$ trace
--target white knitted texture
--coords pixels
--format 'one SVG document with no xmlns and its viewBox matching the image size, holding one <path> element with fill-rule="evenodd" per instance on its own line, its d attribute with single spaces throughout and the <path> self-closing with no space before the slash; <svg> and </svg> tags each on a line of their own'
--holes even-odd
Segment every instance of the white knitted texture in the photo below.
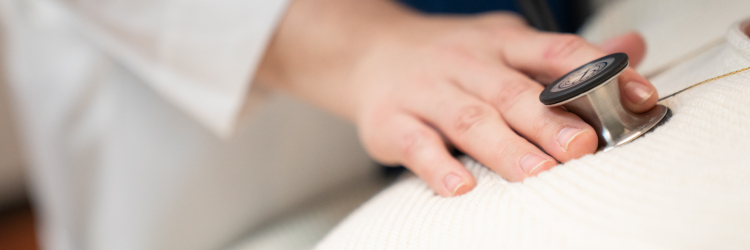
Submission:
<svg viewBox="0 0 750 250">
<path fill-rule="evenodd" d="M 362 206 L 337 227 L 318 245 L 318 249 L 723 249 L 750 249 L 750 72 L 744 72 L 711 82 L 682 94 L 667 102 L 675 114 L 669 122 L 636 141 L 605 153 L 599 153 L 568 162 L 520 183 L 509 183 L 492 171 L 467 157 L 461 160 L 477 179 L 477 188 L 465 195 L 453 198 L 442 198 L 433 193 L 424 182 L 413 175 L 406 176 Z M 727 44 L 675 69 L 654 81 L 658 85 L 686 79 L 707 78 L 750 66 L 750 41 L 735 25 L 728 34 Z"/>
<path fill-rule="evenodd" d="M 634 0 L 618 0 L 608 5 L 588 20 L 580 32 L 583 37 L 596 44 L 616 36 L 632 31 L 638 31 L 645 39 L 647 54 L 637 68 L 640 73 L 650 77 L 682 61 L 714 47 L 723 40 L 724 32 L 727 27 L 748 15 L 750 7 L 750 1 L 744 0 Z"/>
</svg>

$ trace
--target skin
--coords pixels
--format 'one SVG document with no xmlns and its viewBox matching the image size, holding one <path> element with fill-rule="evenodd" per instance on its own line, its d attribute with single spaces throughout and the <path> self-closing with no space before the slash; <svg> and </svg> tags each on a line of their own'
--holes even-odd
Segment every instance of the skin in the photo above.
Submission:
<svg viewBox="0 0 750 250">
<path fill-rule="evenodd" d="M 520 16 L 502 12 L 470 16 L 424 15 L 389 0 L 296 0 L 291 5 L 270 44 L 255 79 L 257 83 L 281 89 L 322 107 L 356 124 L 362 143 L 373 158 L 386 165 L 404 165 L 426 182 L 437 194 L 448 197 L 464 194 L 477 186 L 474 177 L 448 152 L 452 146 L 471 156 L 510 181 L 520 181 L 567 161 L 596 152 L 597 138 L 594 129 L 575 115 L 560 108 L 550 108 L 541 104 L 538 97 L 545 85 L 587 62 L 614 52 L 628 52 L 633 66 L 643 57 L 645 45 L 639 35 L 630 33 L 596 47 L 576 35 L 539 32 L 529 27 Z M 629 67 L 619 78 L 623 105 L 634 112 L 645 112 L 656 104 L 658 96 L 654 87 Z"/>
</svg>

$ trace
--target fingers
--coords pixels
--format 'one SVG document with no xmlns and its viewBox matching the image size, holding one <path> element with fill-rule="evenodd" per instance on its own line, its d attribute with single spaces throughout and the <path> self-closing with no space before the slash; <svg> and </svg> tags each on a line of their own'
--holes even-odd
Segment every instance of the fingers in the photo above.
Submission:
<svg viewBox="0 0 750 250">
<path fill-rule="evenodd" d="M 402 113 L 393 116 L 376 129 L 365 129 L 363 133 L 364 143 L 371 155 L 381 162 L 388 163 L 398 163 L 403 164 L 428 184 L 432 190 L 444 197 L 449 197 L 463 194 L 473 189 L 476 185 L 475 179 L 468 170 L 449 154 L 440 136 L 436 131 L 410 115 Z"/>
<path fill-rule="evenodd" d="M 627 72 L 633 72 L 632 68 L 638 65 L 644 56 L 646 47 L 643 39 L 638 32 L 631 32 L 611 39 L 598 46 L 606 54 L 621 52 L 628 54 L 631 68 Z M 653 87 L 636 80 L 636 81 L 621 82 L 620 88 L 623 99 L 629 100 L 623 103 L 631 110 L 637 112 L 642 112 L 651 108 L 650 102 L 658 102 L 658 95 Z"/>
<path fill-rule="evenodd" d="M 558 107 L 552 108 L 547 107 L 540 102 L 538 98 L 543 89 L 541 85 L 520 73 L 499 65 L 492 67 L 477 67 L 460 69 L 465 77 L 458 82 L 471 93 L 476 93 L 479 98 L 490 104 L 499 112 L 506 123 L 516 132 L 541 148 L 560 162 L 566 162 L 595 152 L 598 144 L 597 137 L 595 130 L 577 116 Z"/>
<path fill-rule="evenodd" d="M 644 78 L 636 73 L 631 67 L 627 67 L 618 79 L 619 83 L 621 98 L 623 106 L 632 111 L 637 113 L 641 113 L 649 110 L 655 106 L 658 101 L 658 95 L 654 86 Z M 627 74 L 626 73 L 634 78 L 625 77 L 623 80 L 623 75 Z"/>
<path fill-rule="evenodd" d="M 496 109 L 486 103 L 451 84 L 443 84 L 443 90 L 433 95 L 425 95 L 421 98 L 417 97 L 410 103 L 416 103 L 412 112 L 423 115 L 426 120 L 435 126 L 449 138 L 455 146 L 484 164 L 509 181 L 519 181 L 557 165 L 556 161 L 523 138 L 512 131 L 505 123 Z"/>
<path fill-rule="evenodd" d="M 599 49 L 600 49 L 606 54 L 618 53 L 619 52 L 626 53 L 629 57 L 629 65 L 635 68 L 642 60 L 645 54 L 646 50 L 646 46 L 644 41 L 641 35 L 637 32 L 631 32 L 608 40 L 603 43 L 598 45 Z"/>
<path fill-rule="evenodd" d="M 548 83 L 584 64 L 607 54 L 580 37 L 574 35 L 546 33 L 542 32 L 528 31 L 525 35 L 517 36 L 505 43 L 501 52 L 506 62 L 512 67 L 527 73 L 544 83 Z M 656 90 L 649 81 L 635 72 L 632 68 L 628 66 L 619 77 L 622 103 L 627 108 L 635 112 L 643 112 L 649 110 L 656 104 L 658 97 Z"/>
</svg>

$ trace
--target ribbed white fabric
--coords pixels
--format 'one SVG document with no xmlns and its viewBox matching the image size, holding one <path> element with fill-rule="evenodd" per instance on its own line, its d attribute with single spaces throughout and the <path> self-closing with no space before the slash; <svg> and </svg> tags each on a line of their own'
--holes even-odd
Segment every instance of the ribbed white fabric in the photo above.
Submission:
<svg viewBox="0 0 750 250">
<path fill-rule="evenodd" d="M 333 228 L 350 213 L 395 180 L 391 177 L 372 175 L 363 178 L 354 179 L 350 182 L 331 189 L 324 195 L 314 197 L 294 210 L 284 214 L 277 219 L 252 232 L 227 250 L 294 250 L 311 249 Z"/>
<path fill-rule="evenodd" d="M 646 39 L 647 54 L 643 60 L 637 68 L 640 73 L 648 77 L 654 76 L 666 69 L 718 45 L 722 42 L 726 28 L 735 22 L 747 16 L 750 8 L 750 1 L 742 0 L 661 0 L 657 1 L 649 0 L 619 0 L 607 5 L 581 28 L 581 35 L 593 43 L 598 43 L 615 36 L 631 31 L 637 31 Z"/>
<path fill-rule="evenodd" d="M 750 72 L 745 72 L 714 81 L 684 93 L 667 102 L 675 114 L 670 121 L 649 134 L 631 143 L 605 153 L 599 153 L 566 163 L 520 183 L 509 183 L 492 171 L 469 158 L 463 158 L 463 163 L 477 178 L 477 188 L 465 195 L 453 198 L 442 198 L 433 193 L 426 184 L 413 175 L 407 176 L 366 203 L 336 228 L 318 245 L 318 249 L 723 249 L 750 249 L 750 128 Z M 728 43 L 672 70 L 654 81 L 655 85 L 691 79 L 703 79 L 750 66 L 750 40 L 735 24 L 727 34 Z"/>
</svg>

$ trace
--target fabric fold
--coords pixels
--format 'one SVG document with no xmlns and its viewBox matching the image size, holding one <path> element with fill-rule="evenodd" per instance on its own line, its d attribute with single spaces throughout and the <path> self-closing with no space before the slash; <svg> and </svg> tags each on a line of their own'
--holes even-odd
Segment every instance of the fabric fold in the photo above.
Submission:
<svg viewBox="0 0 750 250">
<path fill-rule="evenodd" d="M 212 1 L 177 1 L 157 0 L 141 1 L 110 0 L 96 2 L 72 1 L 63 3 L 76 27 L 97 46 L 152 87 L 156 92 L 220 136 L 226 137 L 232 134 L 239 114 L 243 107 L 256 69 L 278 22 L 286 8 L 288 1 L 234 1 L 230 0 Z"/>
</svg>

